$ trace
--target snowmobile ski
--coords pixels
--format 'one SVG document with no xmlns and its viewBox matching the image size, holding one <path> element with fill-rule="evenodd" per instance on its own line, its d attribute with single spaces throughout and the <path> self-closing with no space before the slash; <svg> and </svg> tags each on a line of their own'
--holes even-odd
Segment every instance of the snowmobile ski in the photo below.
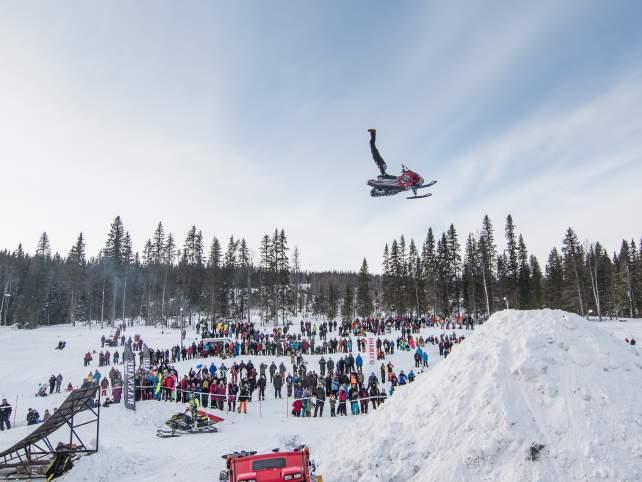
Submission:
<svg viewBox="0 0 642 482">
<path fill-rule="evenodd" d="M 419 199 L 426 198 L 432 196 L 432 193 L 426 193 L 428 194 L 412 196 L 405 198 L 408 199 Z"/>
<path fill-rule="evenodd" d="M 209 426 L 198 427 L 194 429 L 182 430 L 184 429 L 175 429 L 167 428 L 169 429 L 159 428 L 157 431 L 156 435 L 161 438 L 179 437 L 183 435 L 188 435 L 208 433 L 213 433 L 218 432 L 217 428 L 211 425 L 207 425 Z"/>
<path fill-rule="evenodd" d="M 437 181 L 435 180 L 432 181 L 426 184 L 419 186 L 416 187 L 416 189 L 420 189 L 430 187 L 437 183 Z"/>
</svg>

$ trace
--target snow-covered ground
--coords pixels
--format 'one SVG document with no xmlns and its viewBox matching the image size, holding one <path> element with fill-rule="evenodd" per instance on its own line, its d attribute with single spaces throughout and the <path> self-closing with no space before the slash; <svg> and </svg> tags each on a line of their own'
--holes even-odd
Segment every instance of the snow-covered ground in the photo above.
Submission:
<svg viewBox="0 0 642 482">
<path fill-rule="evenodd" d="M 219 432 L 159 440 L 155 430 L 181 406 L 170 402 L 141 402 L 134 414 L 117 405 L 101 410 L 100 453 L 82 459 L 64 479 L 70 481 L 217 480 L 225 461 L 219 456 L 239 449 L 268 450 L 297 440 L 310 446 L 325 481 L 488 480 L 642 480 L 642 361 L 639 344 L 631 348 L 623 339 L 632 335 L 642 342 L 642 320 L 597 322 L 553 310 L 526 312 L 506 311 L 498 313 L 474 332 L 462 331 L 468 338 L 444 361 L 439 361 L 438 349 L 430 347 L 431 368 L 417 378 L 415 383 L 398 389 L 383 407 L 367 415 L 330 418 L 328 404 L 323 418 L 293 418 L 287 400 L 275 400 L 268 385 L 266 402 L 251 402 L 247 416 L 225 412 Z M 29 331 L 0 328 L 3 375 L 0 381 L 0 395 L 13 404 L 18 393 L 18 428 L 0 433 L 0 449 L 4 449 L 33 430 L 23 424 L 27 407 L 52 410 L 64 400 L 64 393 L 40 399 L 33 396 L 39 383 L 45 383 L 53 372 L 77 385 L 88 371 L 81 362 L 86 350 L 100 350 L 100 335 L 110 330 L 60 326 Z M 129 328 L 126 334 L 140 333 L 148 346 L 168 348 L 178 341 L 178 331 L 148 327 Z M 412 352 L 396 352 L 391 358 L 396 370 L 413 367 Z M 526 451 L 532 442 L 545 444 L 537 462 L 526 462 Z M 189 361 L 176 364 L 180 374 L 201 361 Z M 272 357 L 239 357 L 247 361 L 271 363 Z M 59 339 L 67 340 L 66 350 L 53 350 Z M 310 368 L 317 369 L 318 356 L 307 356 Z M 439 328 L 424 329 L 422 335 L 443 333 Z M 283 360 L 290 369 L 289 359 L 275 358 L 277 364 Z M 379 375 L 379 361 L 372 370 Z"/>
<path fill-rule="evenodd" d="M 225 412 L 221 415 L 225 420 L 216 434 L 200 434 L 171 439 L 158 439 L 155 431 L 175 412 L 184 408 L 176 403 L 148 401 L 138 403 L 136 413 L 128 412 L 121 404 L 101 409 L 100 450 L 98 454 L 83 459 L 64 480 L 154 480 L 175 475 L 180 480 L 187 469 L 190 475 L 206 479 L 218 479 L 218 472 L 224 468 L 224 460 L 219 456 L 238 450 L 266 450 L 287 446 L 293 439 L 310 445 L 312 450 L 326 438 L 332 438 L 342 431 L 353 416 L 330 418 L 328 402 L 322 418 L 295 418 L 290 414 L 292 399 L 275 400 L 273 390 L 268 383 L 265 402 L 255 401 L 249 404 L 247 415 Z M 0 449 L 5 449 L 32 431 L 33 427 L 26 426 L 25 417 L 29 407 L 36 408 L 42 416 L 46 407 L 51 411 L 62 403 L 67 394 L 56 394 L 43 398 L 34 396 L 40 383 L 46 383 L 50 375 L 60 373 L 64 376 L 63 389 L 70 380 L 77 387 L 89 371 L 97 368 L 97 353 L 90 367 L 83 367 L 83 356 L 88 351 L 101 351 L 100 334 L 109 335 L 109 327 L 102 330 L 95 326 L 91 328 L 66 326 L 46 327 L 29 331 L 10 328 L 0 328 L 0 346 L 4 347 L 5 373 L 0 383 L 0 395 L 14 405 L 18 396 L 16 428 L 0 433 Z M 127 329 L 126 336 L 140 335 L 150 348 L 169 348 L 179 342 L 179 330 L 137 326 Z M 385 362 L 392 361 L 397 375 L 402 368 L 406 373 L 414 367 L 413 352 L 395 351 L 394 355 L 388 355 Z M 252 361 L 257 368 L 260 363 L 283 362 L 290 369 L 289 357 L 243 356 L 235 360 Z M 218 365 L 223 360 L 211 358 L 174 363 L 181 376 L 197 364 L 214 362 Z M 362 353 L 366 378 L 372 372 L 379 376 L 381 360 L 370 367 L 366 353 Z M 441 361 L 437 346 L 427 345 L 431 368 Z M 422 336 L 449 334 L 454 331 L 435 328 L 422 329 Z M 319 370 L 317 355 L 305 355 L 309 369 Z M 59 340 L 66 340 L 66 348 L 62 351 L 54 349 Z M 197 340 L 195 332 L 188 332 L 186 343 Z M 394 331 L 385 337 L 394 341 L 400 333 Z M 453 330 L 460 335 L 471 336 L 473 331 Z M 336 362 L 341 354 L 325 355 Z M 99 369 L 106 376 L 110 367 Z M 328 338 L 336 337 L 336 332 L 329 332 Z M 290 329 L 297 332 L 298 322 Z M 224 361 L 229 368 L 232 362 L 228 359 Z M 429 373 L 429 368 L 417 380 Z M 356 356 L 356 342 L 352 351 Z M 355 418 L 368 419 L 363 415 Z"/>
</svg>

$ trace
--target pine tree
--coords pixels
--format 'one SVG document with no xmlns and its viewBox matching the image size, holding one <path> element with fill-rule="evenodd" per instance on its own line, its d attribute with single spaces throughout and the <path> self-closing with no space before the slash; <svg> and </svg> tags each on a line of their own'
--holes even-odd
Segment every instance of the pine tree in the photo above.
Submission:
<svg viewBox="0 0 642 482">
<path fill-rule="evenodd" d="M 460 307 L 460 287 L 461 257 L 460 251 L 461 247 L 459 243 L 458 238 L 454 225 L 451 224 L 448 230 L 446 239 L 448 255 L 448 266 L 447 271 L 448 275 L 449 291 L 455 297 L 454 304 L 456 305 L 458 314 L 461 312 Z"/>
<path fill-rule="evenodd" d="M 295 299 L 294 308 L 294 316 L 298 315 L 300 312 L 299 305 L 300 307 L 300 279 L 299 279 L 301 268 L 301 261 L 299 249 L 295 245 L 293 255 L 293 269 L 295 290 L 294 301 Z"/>
<path fill-rule="evenodd" d="M 394 304 L 393 282 L 390 264 L 390 256 L 388 244 L 385 244 L 382 265 L 383 269 L 382 280 L 382 299 L 383 305 L 387 311 L 391 311 Z"/>
<path fill-rule="evenodd" d="M 105 277 L 105 291 L 112 294 L 109 300 L 110 312 L 110 323 L 113 327 L 116 317 L 117 297 L 119 288 L 121 284 L 123 272 L 124 256 L 126 250 L 125 243 L 125 230 L 120 216 L 117 216 L 112 223 L 103 252 L 104 264 L 104 275 L 111 274 Z M 102 303 L 106 303 L 105 298 Z"/>
<path fill-rule="evenodd" d="M 70 294 L 69 311 L 70 322 L 75 325 L 77 311 L 79 302 L 82 298 L 83 287 L 85 280 L 86 259 L 85 248 L 85 244 L 82 231 L 78 237 L 75 243 L 70 250 L 65 263 L 65 277 Z"/>
<path fill-rule="evenodd" d="M 270 295 L 273 291 L 273 287 L 275 283 L 274 273 L 275 269 L 274 250 L 272 240 L 266 233 L 262 239 L 260 247 L 260 268 L 259 273 L 261 318 L 271 318 L 272 311 L 270 303 L 271 299 Z"/>
<path fill-rule="evenodd" d="M 332 320 L 336 319 L 338 313 L 337 312 L 338 296 L 336 288 L 334 284 L 330 283 L 328 291 L 327 302 L 327 310 L 326 315 L 328 319 L 332 321 Z"/>
<path fill-rule="evenodd" d="M 50 245 L 47 233 L 44 231 L 39 239 L 35 254 L 38 257 L 47 258 L 51 258 L 51 252 Z"/>
<path fill-rule="evenodd" d="M 220 269 L 222 262 L 222 253 L 220 243 L 216 236 L 214 237 L 210 246 L 210 250 L 208 258 L 208 266 L 216 269 Z"/>
<path fill-rule="evenodd" d="M 405 307 L 403 297 L 404 292 L 403 279 L 404 270 L 402 263 L 399 247 L 397 240 L 393 240 L 390 251 L 389 262 L 389 266 L 391 289 L 391 303 L 392 301 L 391 309 L 398 315 L 405 313 Z"/>
<path fill-rule="evenodd" d="M 411 239 L 408 250 L 407 267 L 407 271 L 408 285 L 406 302 L 407 306 L 414 306 L 416 316 L 419 317 L 422 310 L 424 296 L 423 291 L 423 271 L 420 257 L 413 239 Z"/>
<path fill-rule="evenodd" d="M 426 306 L 430 306 L 433 314 L 436 312 L 437 300 L 437 263 L 435 249 L 435 239 L 433 233 L 432 228 L 429 228 L 422 249 L 422 265 L 424 281 Z"/>
<path fill-rule="evenodd" d="M 450 275 L 451 271 L 451 257 L 448 250 L 448 244 L 445 232 L 441 237 L 437 242 L 436 250 L 437 282 L 438 298 L 437 311 L 441 313 L 450 314 L 451 310 L 450 299 L 450 293 L 451 279 Z"/>
<path fill-rule="evenodd" d="M 564 238 L 562 250 L 564 275 L 564 284 L 563 297 L 565 304 L 565 308 L 577 312 L 578 307 L 581 315 L 584 316 L 584 300 L 582 295 L 583 287 L 583 282 L 582 269 L 585 263 L 582 248 L 579 243 L 575 232 L 569 227 Z"/>
<path fill-rule="evenodd" d="M 634 256 L 628 242 L 623 239 L 615 265 L 616 269 L 615 286 L 615 297 L 617 306 L 617 310 L 623 313 L 628 312 L 628 316 L 634 317 L 634 286 L 632 280 L 632 271 L 631 267 Z"/>
<path fill-rule="evenodd" d="M 529 259 L 531 276 L 530 293 L 531 304 L 533 308 L 541 309 L 543 302 L 543 275 L 537 258 L 532 254 Z"/>
<path fill-rule="evenodd" d="M 497 249 L 494 240 L 494 228 L 488 215 L 485 215 L 482 224 L 482 228 L 479 237 L 479 245 L 480 261 L 482 276 L 482 284 L 483 284 L 487 315 L 488 317 L 494 310 L 493 300 L 494 298 L 494 284 L 497 253 Z"/>
<path fill-rule="evenodd" d="M 585 259 L 586 263 L 586 270 L 589 274 L 589 278 L 591 286 L 591 292 L 593 296 L 593 303 L 596 308 L 598 317 L 600 321 L 602 320 L 601 313 L 601 306 L 598 289 L 597 288 L 597 266 L 599 262 L 595 255 L 594 245 L 587 242 L 588 249 L 586 251 L 586 255 Z M 589 313 L 591 313 L 592 309 L 590 309 L 591 301 L 587 299 L 587 307 L 589 307 Z"/>
<path fill-rule="evenodd" d="M 531 281 L 530 262 L 525 242 L 521 233 L 518 239 L 518 246 L 517 250 L 518 254 L 519 271 L 518 278 L 518 293 L 519 309 L 527 309 L 531 307 Z"/>
<path fill-rule="evenodd" d="M 157 264 L 162 264 L 162 258 L 165 245 L 165 237 L 164 228 L 161 221 L 159 222 L 154 232 L 153 239 L 153 243 L 151 243 L 151 262 Z"/>
<path fill-rule="evenodd" d="M 342 320 L 345 323 L 351 322 L 353 314 L 354 308 L 353 304 L 354 300 L 353 289 L 349 284 L 346 287 L 341 308 L 341 312 Z"/>
<path fill-rule="evenodd" d="M 370 290 L 369 286 L 370 276 L 368 270 L 367 260 L 364 257 L 359 273 L 357 291 L 357 313 L 360 318 L 367 318 L 372 313 L 373 309 L 372 300 L 370 294 Z"/>
<path fill-rule="evenodd" d="M 207 278 L 209 297 L 209 309 L 211 313 L 212 319 L 216 319 L 217 315 L 224 314 L 224 305 L 221 301 L 226 299 L 222 291 L 222 256 L 222 251 L 220 243 L 216 235 L 211 242 L 207 267 Z"/>
<path fill-rule="evenodd" d="M 279 232 L 276 250 L 277 268 L 277 273 L 279 289 L 279 302 L 282 315 L 282 321 L 285 326 L 286 323 L 286 308 L 290 290 L 290 273 L 289 258 L 287 252 L 289 249 L 287 245 L 287 239 L 283 229 Z"/>
<path fill-rule="evenodd" d="M 478 311 L 477 306 L 477 279 L 478 265 L 480 265 L 478 251 L 478 245 L 472 233 L 470 233 L 466 241 L 463 272 L 463 286 L 464 306 L 467 312 L 476 316 Z"/>
<path fill-rule="evenodd" d="M 546 281 L 545 298 L 546 306 L 552 308 L 561 308 L 563 304 L 562 301 L 562 295 L 564 279 L 562 260 L 555 246 L 550 252 L 547 263 L 545 267 L 545 277 Z"/>
<path fill-rule="evenodd" d="M 517 306 L 518 298 L 518 289 L 519 267 L 516 236 L 515 235 L 515 226 L 511 215 L 509 214 L 506 219 L 505 234 L 507 247 L 506 248 L 507 264 L 505 265 L 508 283 L 505 294 L 509 299 L 512 306 Z"/>
</svg>

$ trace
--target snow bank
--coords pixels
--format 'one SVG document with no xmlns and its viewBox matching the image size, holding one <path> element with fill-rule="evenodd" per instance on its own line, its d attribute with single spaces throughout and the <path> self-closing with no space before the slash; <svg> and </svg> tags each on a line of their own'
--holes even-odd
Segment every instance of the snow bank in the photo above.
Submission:
<svg viewBox="0 0 642 482">
<path fill-rule="evenodd" d="M 338 435 L 315 447 L 316 457 L 326 481 L 521 480 L 642 480 L 642 360 L 637 347 L 632 347 L 579 316 L 558 311 L 509 311 L 497 313 L 447 359 L 411 385 L 402 388 L 375 414 L 357 419 Z M 536 461 L 526 460 L 532 442 L 545 445 Z"/>
</svg>

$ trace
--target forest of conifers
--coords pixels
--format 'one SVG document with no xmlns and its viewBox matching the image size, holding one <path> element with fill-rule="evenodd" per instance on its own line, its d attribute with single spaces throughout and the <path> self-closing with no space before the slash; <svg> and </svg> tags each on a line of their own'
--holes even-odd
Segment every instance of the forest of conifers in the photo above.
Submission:
<svg viewBox="0 0 642 482">
<path fill-rule="evenodd" d="M 366 259 L 361 260 L 359 272 L 309 272 L 304 269 L 298 248 L 290 249 L 284 230 L 276 230 L 260 239 L 257 260 L 252 259 L 246 240 L 232 237 L 223 244 L 215 237 L 206 244 L 201 231 L 192 226 L 181 246 L 160 222 L 141 253 L 133 251 L 131 238 L 119 216 L 115 218 L 109 229 L 105 245 L 95 257 L 87 257 L 82 232 L 66 255 L 51 252 L 48 234 L 42 233 L 34 254 L 25 253 L 22 246 L 0 252 L 0 325 L 18 324 L 25 327 L 92 320 L 106 322 L 136 318 L 152 324 L 190 323 L 203 318 L 248 319 L 263 322 L 313 315 L 346 320 L 377 314 L 413 316 L 467 314 L 482 318 L 502 309 L 559 308 L 594 317 L 638 316 L 642 307 L 642 253 L 634 240 L 623 240 L 615 251 L 607 251 L 598 241 L 580 243 L 572 227 L 562 233 L 560 249 L 552 247 L 543 269 L 537 258 L 528 252 L 524 235 L 518 234 L 512 217 L 508 214 L 503 232 L 504 250 L 498 251 L 495 230 L 488 216 L 484 217 L 479 231 L 461 240 L 453 224 L 439 236 L 430 227 L 421 245 L 402 236 L 383 247 L 382 275 L 371 276 Z"/>
</svg>

